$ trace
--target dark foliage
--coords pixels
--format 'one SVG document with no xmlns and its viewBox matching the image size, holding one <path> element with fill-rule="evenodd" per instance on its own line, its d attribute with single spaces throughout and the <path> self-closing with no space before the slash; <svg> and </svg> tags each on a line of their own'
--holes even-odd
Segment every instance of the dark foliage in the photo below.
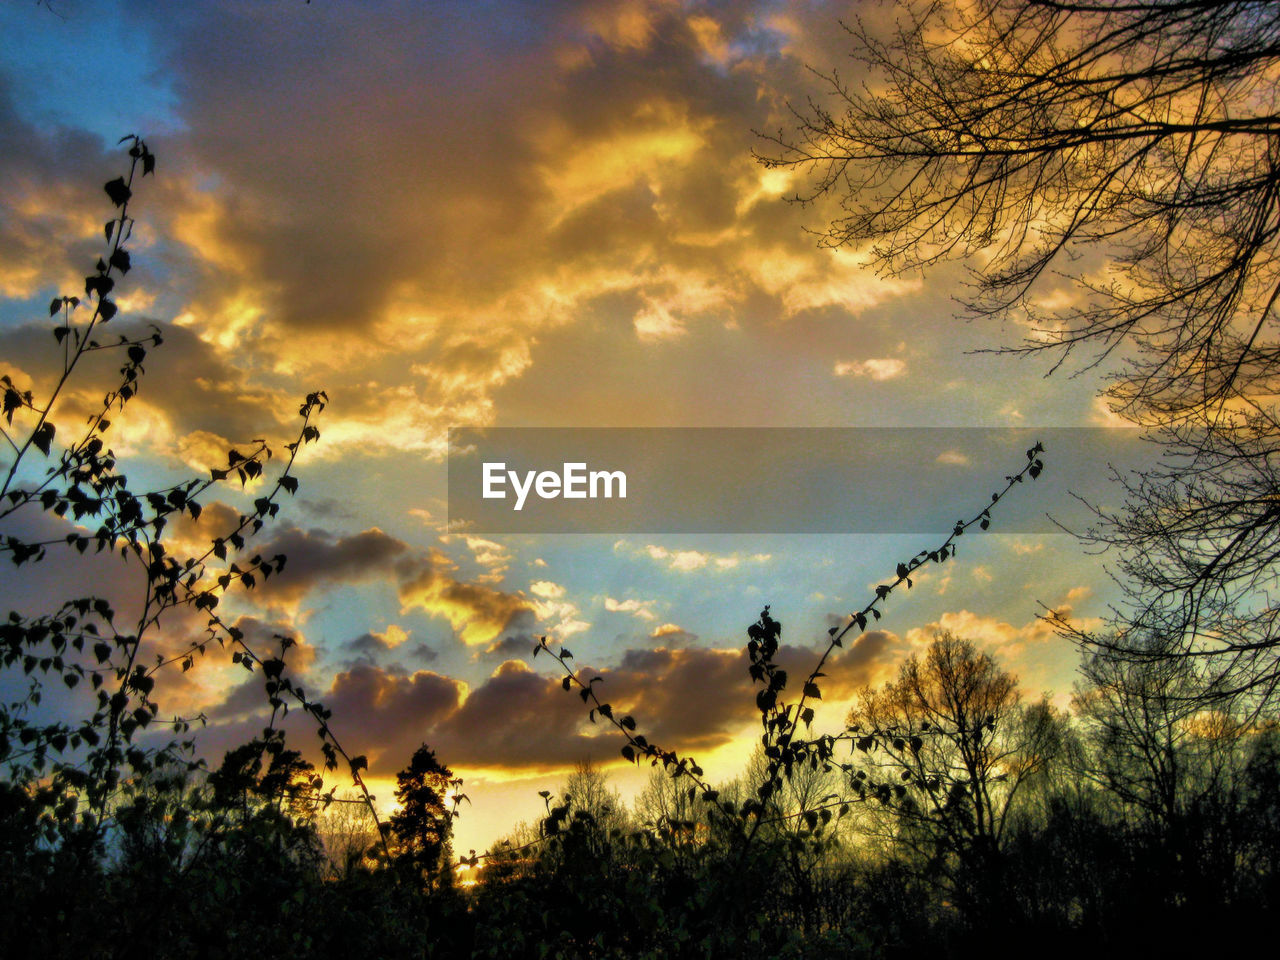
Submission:
<svg viewBox="0 0 1280 960">
<path fill-rule="evenodd" d="M 389 825 L 394 842 L 393 854 L 398 866 L 417 882 L 429 888 L 450 886 L 452 881 L 452 861 L 450 841 L 453 813 L 446 804 L 446 797 L 450 788 L 461 782 L 454 779 L 451 771 L 440 763 L 431 749 L 424 744 L 413 755 L 408 766 L 398 774 L 395 796 L 401 808 L 390 818 Z"/>
</svg>

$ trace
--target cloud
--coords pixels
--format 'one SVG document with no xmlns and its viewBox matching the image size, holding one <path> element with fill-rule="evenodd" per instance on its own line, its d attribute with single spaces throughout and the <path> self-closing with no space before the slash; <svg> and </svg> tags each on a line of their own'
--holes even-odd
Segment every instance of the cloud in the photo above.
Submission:
<svg viewBox="0 0 1280 960">
<path fill-rule="evenodd" d="M 607 596 L 604 601 L 604 607 L 606 611 L 613 612 L 628 613 L 640 619 L 652 621 L 657 619 L 657 615 L 652 611 L 653 601 L 644 601 L 632 598 L 622 601 Z"/>
<path fill-rule="evenodd" d="M 304 530 L 290 526 L 256 549 L 266 558 L 281 553 L 288 558 L 283 571 L 261 584 L 254 595 L 260 600 L 295 604 L 308 592 L 322 585 L 356 582 L 390 574 L 396 562 L 408 553 L 408 545 L 375 527 L 350 536 L 338 536 L 321 529 Z"/>
<path fill-rule="evenodd" d="M 659 303 L 649 302 L 647 306 L 636 314 L 633 322 L 638 338 L 645 342 L 678 338 L 688 332 L 683 323 L 674 317 L 666 307 Z"/>
<path fill-rule="evenodd" d="M 654 628 L 649 635 L 649 639 L 665 644 L 672 644 L 680 646 L 687 646 L 697 641 L 697 635 L 673 623 L 664 623 Z"/>
<path fill-rule="evenodd" d="M 333 713 L 333 723 L 349 752 L 368 754 L 374 775 L 389 776 L 401 767 L 420 743 L 428 742 L 449 765 L 469 767 L 538 770 L 566 767 L 588 756 L 605 763 L 616 760 L 621 741 L 610 725 L 590 722 L 581 699 L 563 690 L 560 676 L 537 673 L 521 659 L 503 661 L 475 688 L 424 669 L 411 673 L 361 662 L 338 674 L 320 699 Z M 588 682 L 598 675 L 597 694 L 612 705 L 615 715 L 632 714 L 648 740 L 679 752 L 707 752 L 733 740 L 758 721 L 744 649 L 658 647 L 627 649 L 616 666 L 599 669 L 580 665 L 578 675 Z M 829 659 L 821 683 L 825 700 L 839 700 L 883 676 L 893 663 L 897 640 L 892 634 L 872 630 Z M 241 726 L 217 725 L 212 743 L 234 743 L 237 733 L 253 735 L 249 712 L 264 701 L 256 678 L 237 688 L 210 715 Z M 792 678 L 789 694 L 817 661 L 817 650 L 783 646 L 776 660 Z M 290 714 L 290 730 L 311 735 L 307 719 Z"/>
<path fill-rule="evenodd" d="M 600 671 L 605 680 L 596 693 L 633 713 L 651 740 L 684 750 L 708 751 L 728 742 L 759 718 L 754 699 L 758 686 L 751 683 L 745 649 L 675 648 L 661 647 L 627 650 L 617 668 Z M 879 630 L 862 635 L 849 649 L 837 651 L 823 671 L 829 676 L 820 680 L 826 699 L 842 699 L 881 675 L 887 652 L 896 638 Z M 817 662 L 817 651 L 784 645 L 776 658 L 792 679 L 787 694 L 797 696 L 799 682 Z"/>
<path fill-rule="evenodd" d="M 704 552 L 692 550 L 671 551 L 656 545 L 650 545 L 645 549 L 649 556 L 656 560 L 669 560 L 671 569 L 685 572 L 703 568 L 713 561 L 714 557 Z M 732 558 L 723 558 L 728 562 Z M 731 562 L 727 565 L 736 565 Z"/>
<path fill-rule="evenodd" d="M 1044 619 L 1036 618 L 1020 626 L 962 609 L 944 613 L 936 620 L 923 627 L 911 628 L 905 636 L 908 642 L 919 647 L 927 646 L 939 631 L 948 631 L 959 637 L 972 640 L 986 647 L 1006 659 L 1016 657 L 1027 652 L 1028 648 L 1045 644 L 1057 637 L 1052 628 Z M 1059 609 L 1066 615 L 1070 615 L 1071 607 L 1063 604 Z"/>
<path fill-rule="evenodd" d="M 482 578 L 485 582 L 499 582 L 510 566 L 511 554 L 507 547 L 495 541 L 473 536 L 463 536 L 463 540 L 471 552 L 476 563 L 485 568 Z M 447 543 L 455 538 L 443 537 L 440 542 Z"/>
<path fill-rule="evenodd" d="M 563 598 L 566 592 L 563 586 L 550 581 L 536 581 L 530 585 L 530 592 L 534 595 L 543 599 L 552 600 Z"/>
<path fill-rule="evenodd" d="M 391 624 L 381 633 L 370 631 L 348 641 L 342 646 L 351 652 L 370 656 L 391 651 L 399 647 L 408 640 L 410 635 L 397 625 Z"/>
<path fill-rule="evenodd" d="M 6 253 L 0 260 L 0 297 L 24 299 L 44 292 L 51 287 L 77 294 L 99 251 L 102 226 L 95 214 L 104 208 L 99 190 L 119 161 L 94 134 L 72 129 L 42 130 L 24 120 L 15 108 L 13 82 L 0 70 L 0 172 L 5 184 L 5 216 L 0 219 L 0 245 Z"/>
<path fill-rule="evenodd" d="M 419 741 L 427 740 L 450 764 L 515 769 L 543 769 L 569 765 L 587 756 L 611 761 L 621 743 L 608 726 L 589 724 L 582 700 L 563 691 L 559 678 L 536 673 L 522 661 L 507 660 L 460 702 L 434 678 L 423 688 L 420 674 L 401 679 L 364 667 L 357 677 L 342 675 L 324 701 L 342 718 L 343 736 L 359 745 L 377 743 L 381 756 L 406 758 Z M 629 651 L 617 669 L 600 671 L 584 668 L 583 677 L 603 676 L 602 694 L 620 711 L 632 711 L 651 740 L 684 750 L 707 748 L 726 742 L 749 717 L 753 704 L 745 679 L 744 657 L 737 651 Z M 375 770 L 386 775 L 392 768 Z"/>
<path fill-rule="evenodd" d="M 532 626 L 535 608 L 525 596 L 505 592 L 481 583 L 467 583 L 456 580 L 452 575 L 457 566 L 443 552 L 433 548 L 426 557 L 416 559 L 406 567 L 398 589 L 402 612 L 420 608 L 430 615 L 446 618 L 461 641 L 470 646 L 489 645 L 502 631 Z"/>
<path fill-rule="evenodd" d="M 906 373 L 906 362 L 897 358 L 872 358 L 867 360 L 857 361 L 840 361 L 835 364 L 834 369 L 835 375 L 841 377 L 864 377 L 880 382 L 898 377 Z"/>
<path fill-rule="evenodd" d="M 395 582 L 402 614 L 416 609 L 447 620 L 459 639 L 468 646 L 486 646 L 505 630 L 529 634 L 537 620 L 553 620 L 556 614 L 576 614 L 576 607 L 504 591 L 488 583 L 484 575 L 470 582 L 456 577 L 457 564 L 437 547 L 418 552 L 375 527 L 354 535 L 338 537 L 323 530 L 289 528 L 258 549 L 266 558 L 282 552 L 289 558 L 282 573 L 263 583 L 253 597 L 269 604 L 295 605 L 310 591 L 324 585 L 355 583 L 381 577 Z M 357 639 L 369 654 L 377 648 L 392 649 L 408 636 L 400 627 L 393 625 L 382 635 L 371 633 Z M 467 538 L 467 545 L 498 564 L 505 564 L 510 557 L 483 545 L 488 542 Z M 578 629 L 564 615 L 558 628 L 563 634 Z"/>
<path fill-rule="evenodd" d="M 322 698 L 326 708 L 332 710 L 336 726 L 349 750 L 367 754 L 374 774 L 392 775 L 403 766 L 433 726 L 456 711 L 466 692 L 466 684 L 424 669 L 405 676 L 362 663 L 338 674 Z"/>
<path fill-rule="evenodd" d="M 779 16 L 749 3 L 694 11 L 666 2 L 548 4 L 472 12 L 395 1 L 369 8 L 226 10 L 200 4 L 142 6 L 132 26 L 149 34 L 183 123 L 156 146 L 163 172 L 140 193 L 139 266 L 123 285 L 138 307 L 165 320 L 192 360 L 147 397 L 171 432 L 160 438 L 194 464 L 214 458 L 225 441 L 260 435 L 257 425 L 284 426 L 299 397 L 320 384 L 331 394 L 318 458 L 410 450 L 441 456 L 448 423 L 491 423 L 517 383 L 560 359 L 547 347 L 556 331 L 605 325 L 659 348 L 705 353 L 705 326 L 764 331 L 818 309 L 845 311 L 898 296 L 909 287 L 868 277 L 861 252 L 815 250 L 798 228 L 813 217 L 776 200 L 791 185 L 785 172 L 763 170 L 750 158 L 754 130 L 775 128 L 808 74 L 791 54 L 824 17 Z M 9 111 L 7 164 L 23 173 L 24 216 L 5 220 L 15 291 L 45 270 L 74 281 L 97 254 L 101 173 L 112 158 L 93 137 L 36 137 Z M 584 393 L 614 390 L 600 364 L 575 365 Z M 317 74 L 316 49 L 342 49 L 342 61 Z M 681 383 L 680 364 L 667 367 L 662 383 Z M 33 260 L 38 250 L 58 251 L 58 264 Z"/>
<path fill-rule="evenodd" d="M 771 560 L 771 555 L 762 553 L 750 554 L 731 553 L 719 555 L 709 552 L 690 549 L 684 550 L 672 550 L 658 545 L 648 544 L 640 552 L 657 561 L 665 563 L 669 569 L 680 572 L 690 572 L 705 569 L 722 571 L 733 569 L 744 563 L 763 564 Z M 614 550 L 632 549 L 628 541 L 619 541 Z"/>
<path fill-rule="evenodd" d="M 110 344 L 122 337 L 137 339 L 160 335 L 161 345 L 146 344 L 147 356 L 134 398 L 125 409 L 112 412 L 106 438 L 118 455 L 147 454 L 202 471 L 212 466 L 225 467 L 230 448 L 252 448 L 252 438 L 265 437 L 276 450 L 296 438 L 297 426 L 292 418 L 302 394 L 250 384 L 248 374 L 232 365 L 220 352 L 187 329 L 157 320 L 145 321 L 120 318 L 99 334 L 102 343 Z M 82 360 L 71 383 L 63 390 L 55 416 L 62 436 L 79 431 L 88 415 L 102 408 L 102 396 L 119 385 L 119 353 L 105 351 Z M 62 351 L 50 349 L 49 327 L 41 322 L 0 328 L 0 351 L 19 369 L 37 394 L 46 393 L 62 375 Z"/>
<path fill-rule="evenodd" d="M 531 634 L 522 633 L 509 635 L 500 640 L 495 640 L 484 652 L 486 657 L 491 657 L 503 660 L 529 656 L 538 640 Z"/>
<path fill-rule="evenodd" d="M 439 656 L 438 650 L 424 642 L 416 644 L 406 652 L 408 659 L 423 662 L 431 662 L 436 660 Z"/>
</svg>

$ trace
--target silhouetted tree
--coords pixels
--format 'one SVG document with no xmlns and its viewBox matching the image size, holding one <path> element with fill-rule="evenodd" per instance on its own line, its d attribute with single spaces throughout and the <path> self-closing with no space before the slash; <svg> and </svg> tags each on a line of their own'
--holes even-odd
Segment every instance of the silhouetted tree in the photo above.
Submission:
<svg viewBox="0 0 1280 960">
<path fill-rule="evenodd" d="M 1082 669 L 1085 680 L 1077 689 L 1076 704 L 1093 748 L 1080 772 L 1096 780 L 1119 805 L 1119 822 L 1127 827 L 1133 850 L 1158 883 L 1148 883 L 1146 892 L 1168 911 L 1193 902 L 1201 909 L 1219 909 L 1237 899 L 1237 885 L 1251 882 L 1248 871 L 1240 869 L 1252 840 L 1245 808 L 1255 727 L 1228 713 L 1205 706 L 1195 694 L 1198 685 L 1190 663 L 1181 659 L 1122 661 L 1100 654 L 1085 659 Z"/>
<path fill-rule="evenodd" d="M 1161 661 L 1175 658 L 1189 661 L 1183 675 L 1195 678 L 1195 686 L 1181 685 L 1182 695 L 1257 712 L 1274 705 L 1280 676 L 1280 606 L 1274 601 L 1280 557 L 1280 428 L 1275 409 L 1254 398 L 1240 413 L 1230 413 L 1214 423 L 1169 425 L 1160 432 L 1167 449 L 1159 465 L 1141 473 L 1118 477 L 1127 495 L 1123 510 L 1097 510 L 1098 523 L 1085 536 L 1086 543 L 1114 552 L 1126 602 L 1103 630 L 1082 630 L 1064 619 L 1052 618 L 1061 634 L 1124 665 L 1145 663 L 1159 673 Z"/>
<path fill-rule="evenodd" d="M 803 167 L 817 176 L 810 195 L 835 194 L 845 209 L 825 235 L 831 245 L 873 241 L 877 264 L 897 271 L 981 251 L 986 255 L 970 305 L 983 312 L 1029 311 L 1047 327 L 1025 347 L 1034 350 L 1094 343 L 1106 349 L 1128 336 L 1145 349 L 1117 394 L 1135 414 L 1169 416 L 1243 393 L 1243 381 L 1272 382 L 1277 345 L 1266 337 L 1280 273 L 1276 263 L 1280 176 L 1273 142 L 1280 133 L 1275 67 L 1280 61 L 1280 11 L 1269 3 L 1208 0 L 1140 0 L 1130 3 L 985 0 L 970 4 L 893 3 L 896 25 L 882 31 L 883 19 L 850 25 L 855 59 L 865 71 L 852 86 L 833 73 L 825 77 L 841 113 L 813 104 L 797 115 L 798 130 L 771 138 L 779 149 L 761 159 L 771 166 Z M 1081 297 L 1057 314 L 1037 314 L 1037 281 L 1061 281 L 1054 269 L 1099 248 L 1125 253 L 1108 279 L 1090 279 L 1096 259 L 1071 270 Z"/>
<path fill-rule="evenodd" d="M 1228 716 L 1205 708 L 1193 693 L 1199 686 L 1188 662 L 1174 659 L 1155 659 L 1124 662 L 1097 653 L 1082 662 L 1083 681 L 1076 690 L 1076 710 L 1088 723 L 1087 731 L 1094 748 L 1087 767 L 1109 792 L 1167 829 L 1210 796 L 1232 788 L 1233 768 L 1242 767 L 1241 742 L 1249 728 Z"/>
<path fill-rule="evenodd" d="M 1167 636 L 1158 654 L 1205 659 L 1203 694 L 1223 700 L 1251 690 L 1265 699 L 1280 680 L 1280 611 L 1273 602 L 1280 537 L 1280 485 L 1274 469 L 1280 432 L 1274 398 L 1280 385 L 1280 152 L 1280 88 L 1280 7 L 1268 2 L 989 0 L 966 3 L 903 0 L 892 5 L 897 18 L 858 19 L 848 26 L 860 77 L 851 84 L 834 71 L 824 76 L 834 107 L 814 100 L 795 114 L 795 129 L 771 134 L 765 165 L 800 169 L 813 178 L 800 200 L 834 196 L 843 207 L 822 235 L 827 245 L 868 244 L 877 267 L 893 273 L 971 257 L 970 314 L 1007 318 L 1034 331 L 1017 352 L 1054 351 L 1055 367 L 1077 348 L 1122 361 L 1106 394 L 1114 411 L 1146 427 L 1177 459 L 1129 481 L 1127 510 L 1100 516 L 1093 540 L 1119 548 L 1129 604 L 1107 634 L 1072 633 L 1077 640 L 1129 657 L 1151 654 L 1152 647 L 1126 642 L 1150 631 Z"/>
<path fill-rule="evenodd" d="M 438 761 L 433 751 L 425 743 L 415 751 L 408 766 L 397 774 L 395 797 L 401 808 L 388 821 L 394 841 L 394 851 L 397 861 L 427 887 L 449 886 L 452 882 L 451 856 L 452 814 L 447 802 L 447 793 L 453 782 L 452 772 Z"/>
<path fill-rule="evenodd" d="M 228 813 L 240 827 L 256 824 L 264 827 L 267 835 L 285 830 L 292 824 L 305 824 L 309 831 L 320 806 L 317 793 L 321 783 L 312 766 L 295 750 L 285 748 L 282 732 L 269 729 L 263 738 L 253 740 L 227 751 L 221 764 L 208 778 L 213 793 L 212 806 Z M 271 839 L 279 850 L 283 838 L 278 834 Z"/>
<path fill-rule="evenodd" d="M 1000 889 L 999 856 L 1015 800 L 1026 784 L 1053 760 L 1060 742 L 1051 708 L 1043 702 L 1024 707 L 1014 678 L 968 641 L 942 631 L 923 654 L 904 661 L 896 679 L 876 689 L 865 688 L 848 718 L 864 756 L 851 782 L 885 810 L 890 843 L 914 852 L 928 874 L 946 879 L 954 894 L 985 909 Z"/>
</svg>

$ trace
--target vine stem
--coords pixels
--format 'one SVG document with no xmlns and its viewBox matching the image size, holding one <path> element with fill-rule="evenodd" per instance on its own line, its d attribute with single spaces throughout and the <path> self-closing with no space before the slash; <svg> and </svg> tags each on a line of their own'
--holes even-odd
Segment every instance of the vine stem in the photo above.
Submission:
<svg viewBox="0 0 1280 960">
<path fill-rule="evenodd" d="M 835 744 L 848 735 L 824 737 L 814 741 L 796 741 L 793 736 L 802 721 L 810 728 L 813 714 L 805 706 L 810 697 L 821 698 L 817 682 L 827 661 L 856 625 L 861 633 L 868 627 L 868 615 L 880 620 L 878 605 L 903 583 L 912 586 L 911 575 L 927 562 L 942 563 L 955 556 L 955 540 L 976 524 L 985 530 L 990 525 L 990 510 L 1025 478 L 1036 479 L 1043 469 L 1043 445 L 1037 441 L 1026 453 L 1026 462 L 1019 471 L 1006 477 L 1006 486 L 991 495 L 991 501 L 967 520 L 958 521 L 947 538 L 936 549 L 923 551 L 908 561 L 897 565 L 894 581 L 876 587 L 875 595 L 862 609 L 850 615 L 843 628 L 832 628 L 830 641 L 803 684 L 799 700 L 780 709 L 773 705 L 762 707 L 762 720 L 767 728 L 763 739 L 767 754 L 771 750 L 768 779 L 757 791 L 761 803 L 748 799 L 740 812 L 729 803 L 717 804 L 718 792 L 706 782 L 702 769 L 692 757 L 683 758 L 650 742 L 636 731 L 636 722 L 630 715 L 615 717 L 610 704 L 601 700 L 593 688 L 602 677 L 594 677 L 584 682 L 569 662 L 573 655 L 562 646 L 559 655 L 552 651 L 545 635 L 533 649 L 534 658 L 545 650 L 565 673 L 562 684 L 567 693 L 576 686 L 583 702 L 592 704 L 589 717 L 603 716 L 621 732 L 628 743 L 622 748 L 623 757 L 634 763 L 647 756 L 655 767 L 660 761 L 675 780 L 688 775 L 694 784 L 691 797 L 701 788 L 703 799 L 742 831 L 748 845 L 765 823 L 805 816 L 810 808 L 804 808 L 796 814 L 766 819 L 763 803 L 768 801 L 794 763 L 808 759 L 816 744 L 823 767 L 828 767 Z M 752 650 L 753 668 L 760 667 L 757 681 L 767 672 L 773 678 L 772 651 L 757 658 Z M 841 797 L 836 804 L 866 801 L 866 793 L 856 799 Z M 749 828 L 744 827 L 749 814 L 756 813 Z M 785 685 L 785 676 L 776 689 Z"/>
</svg>

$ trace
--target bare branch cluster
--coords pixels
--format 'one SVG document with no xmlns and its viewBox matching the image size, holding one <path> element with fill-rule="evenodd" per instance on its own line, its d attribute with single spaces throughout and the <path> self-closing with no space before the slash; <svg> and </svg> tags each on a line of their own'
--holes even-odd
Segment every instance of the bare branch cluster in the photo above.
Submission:
<svg viewBox="0 0 1280 960">
<path fill-rule="evenodd" d="M 1171 458 L 1159 468 L 1123 479 L 1129 499 L 1123 512 L 1100 513 L 1090 542 L 1117 551 L 1126 601 L 1104 639 L 1063 628 L 1076 639 L 1133 657 L 1205 657 L 1205 694 L 1270 696 L 1280 670 L 1275 558 L 1280 528 L 1275 470 L 1276 398 L 1280 393 L 1280 104 L 1280 9 L 1271 3 L 1209 0 L 1138 0 L 1124 3 L 988 0 L 968 4 L 903 0 L 893 26 L 858 19 L 847 26 L 862 79 L 853 85 L 833 71 L 822 76 L 835 107 L 814 100 L 794 113 L 794 129 L 769 135 L 762 163 L 806 172 L 812 179 L 801 201 L 833 196 L 842 208 L 821 237 L 829 245 L 869 244 L 881 270 L 921 269 L 949 259 L 965 261 L 973 282 L 964 301 L 970 315 L 1008 318 L 1031 328 L 1025 342 L 1004 352 L 1049 352 L 1057 369 L 1077 348 L 1090 350 L 1086 367 L 1110 358 L 1106 398 L 1115 413 L 1149 429 Z M 1158 632 L 1169 642 L 1140 642 Z"/>
</svg>

